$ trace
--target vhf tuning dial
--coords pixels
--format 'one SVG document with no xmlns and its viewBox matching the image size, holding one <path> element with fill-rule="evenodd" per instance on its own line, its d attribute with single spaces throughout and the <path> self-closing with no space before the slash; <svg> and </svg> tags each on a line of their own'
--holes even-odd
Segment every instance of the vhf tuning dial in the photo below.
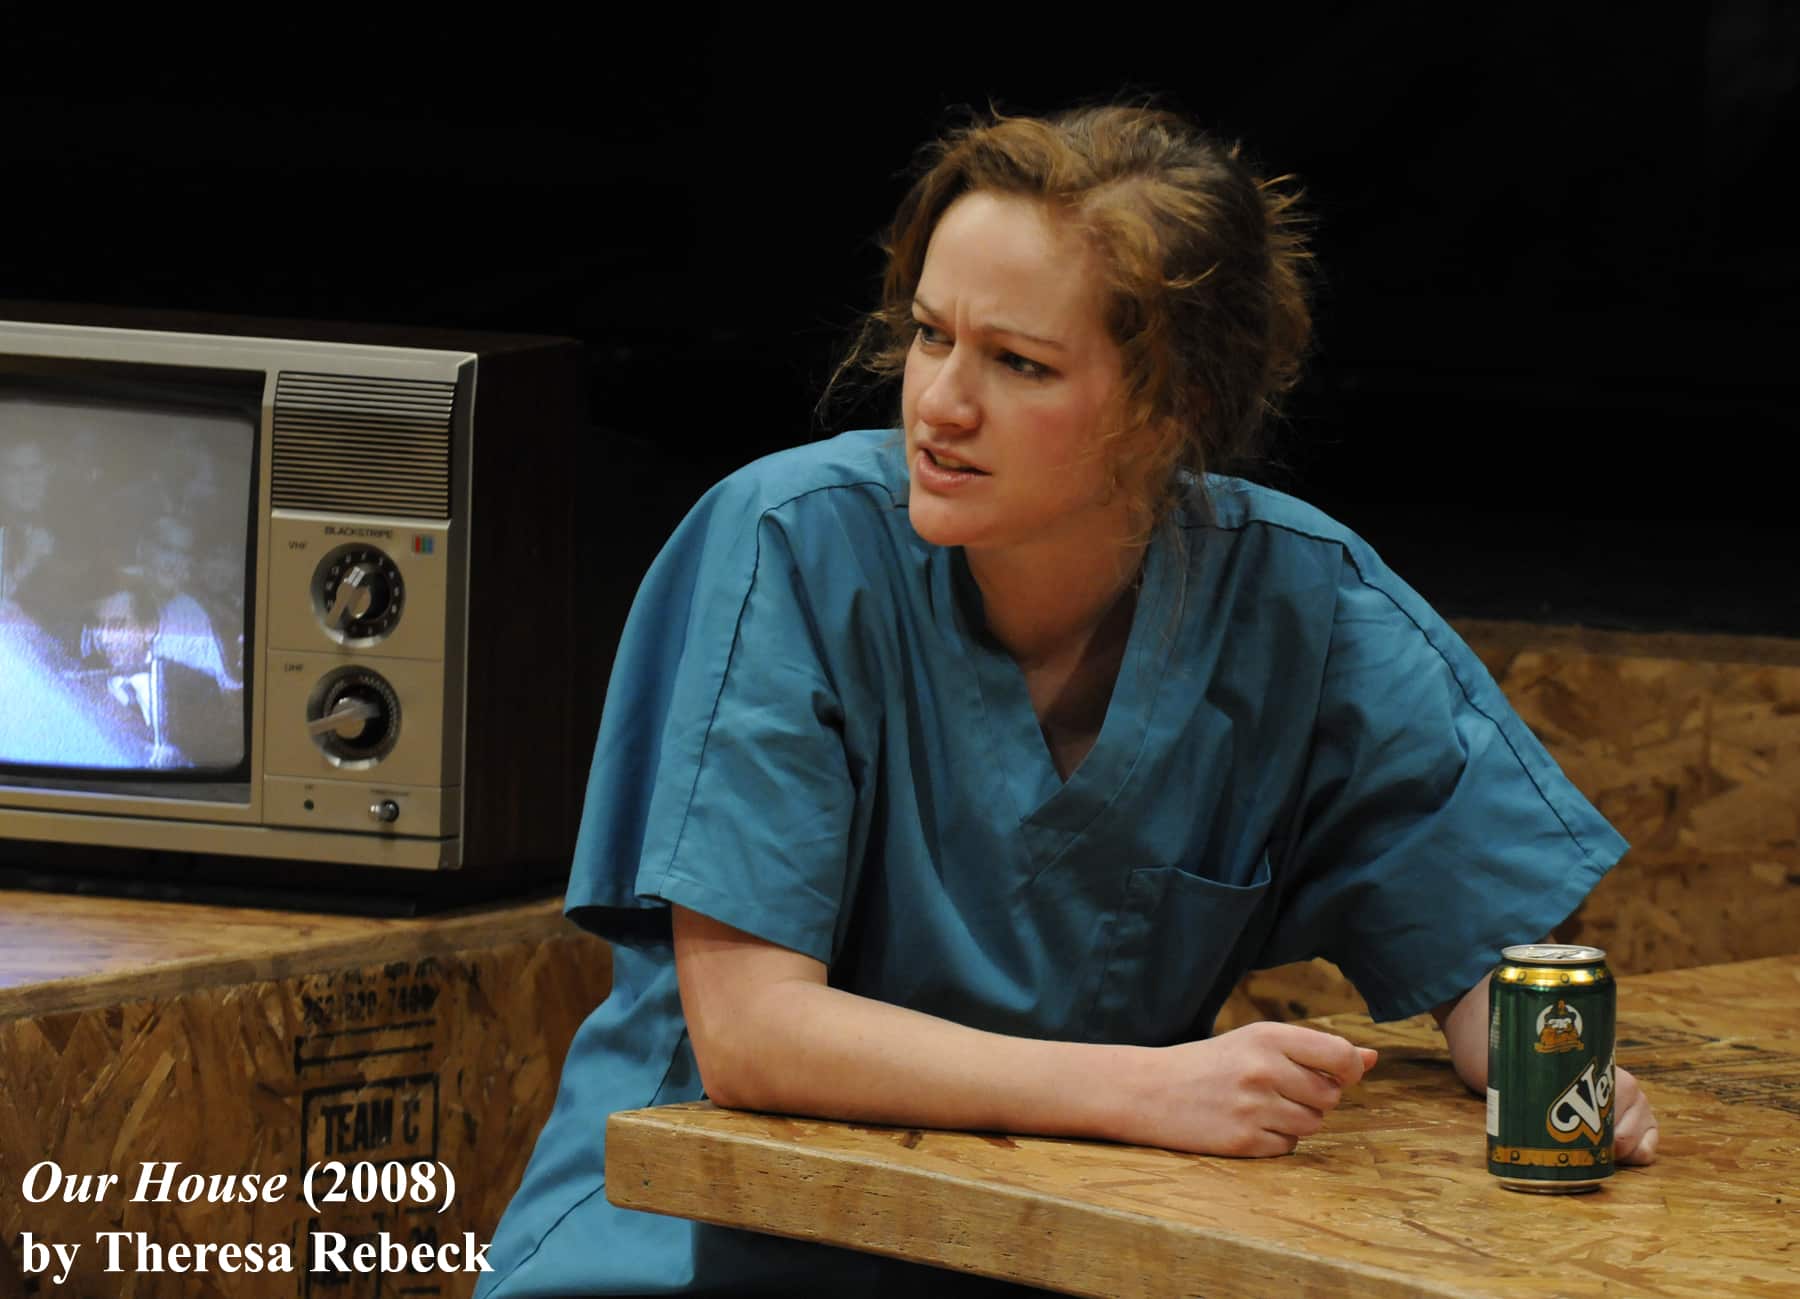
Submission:
<svg viewBox="0 0 1800 1299">
<path fill-rule="evenodd" d="M 345 667 L 326 674 L 312 691 L 307 706 L 308 731 L 317 746 L 334 765 L 355 769 L 374 765 L 392 750 L 398 738 L 401 716 L 400 702 L 392 686 L 378 672 L 362 667 Z"/>
<path fill-rule="evenodd" d="M 324 557 L 315 573 L 313 594 L 315 609 L 327 633 L 342 643 L 363 643 L 379 639 L 390 633 L 401 617 L 404 600 L 404 585 L 398 568 L 384 552 L 370 545 L 340 547 Z"/>
</svg>

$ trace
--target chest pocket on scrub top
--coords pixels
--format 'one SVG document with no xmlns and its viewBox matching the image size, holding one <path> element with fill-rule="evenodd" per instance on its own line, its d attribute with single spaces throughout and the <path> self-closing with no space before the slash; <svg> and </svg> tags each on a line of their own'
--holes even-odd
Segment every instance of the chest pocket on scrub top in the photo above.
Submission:
<svg viewBox="0 0 1800 1299">
<path fill-rule="evenodd" d="M 1200 1037 L 1211 1026 L 1196 1024 L 1226 961 L 1270 885 L 1270 864 L 1266 855 L 1260 859 L 1247 885 L 1225 884 L 1177 867 L 1148 867 L 1131 871 L 1114 925 L 1096 1007 L 1096 1025 L 1105 1041 L 1161 1045 Z"/>
</svg>

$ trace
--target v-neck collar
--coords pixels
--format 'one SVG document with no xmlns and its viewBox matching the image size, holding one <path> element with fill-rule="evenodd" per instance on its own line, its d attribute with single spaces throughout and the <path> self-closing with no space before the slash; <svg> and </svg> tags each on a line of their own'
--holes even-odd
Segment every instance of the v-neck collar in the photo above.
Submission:
<svg viewBox="0 0 1800 1299">
<path fill-rule="evenodd" d="M 1059 775 L 1035 713 L 1023 673 L 1013 659 L 992 639 L 981 620 L 981 595 L 961 548 L 939 551 L 937 569 L 945 589 L 941 606 L 952 610 L 956 635 L 977 692 L 990 777 L 1022 822 L 1065 833 L 1079 833 L 1112 802 L 1128 778 L 1145 742 L 1155 698 L 1177 634 L 1176 603 L 1186 566 L 1182 531 L 1159 533 L 1146 550 L 1142 581 L 1125 650 L 1100 733 L 1088 753 L 1066 781 Z"/>
</svg>

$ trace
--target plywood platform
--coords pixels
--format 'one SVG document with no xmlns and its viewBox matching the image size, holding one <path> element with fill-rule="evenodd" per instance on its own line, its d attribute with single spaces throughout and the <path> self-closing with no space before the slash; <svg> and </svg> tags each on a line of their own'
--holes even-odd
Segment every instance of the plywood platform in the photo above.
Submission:
<svg viewBox="0 0 1800 1299">
<path fill-rule="evenodd" d="M 98 1299 L 310 1295 L 468 1295 L 474 1278 L 456 1274 L 305 1276 L 309 1240 L 323 1232 L 341 1232 L 352 1244 L 384 1230 L 403 1242 L 486 1240 L 512 1192 L 552 1102 L 568 1040 L 610 986 L 609 951 L 563 919 L 556 899 L 421 920 L 377 920 L 0 892 L 0 1188 L 0 1296 L 24 1279 L 24 1237 L 82 1245 L 67 1284 L 37 1291 Z M 295 1193 L 305 1167 L 332 1160 L 447 1167 L 458 1182 L 454 1202 L 440 1215 L 408 1203 L 324 1204 L 316 1215 Z M 181 1243 L 286 1244 L 297 1273 L 105 1273 L 103 1231 L 139 1232 L 165 1251 Z M 131 1203 L 142 1164 L 176 1160 L 186 1174 L 287 1176 L 287 1192 L 271 1205 Z M 20 1193 L 27 1171 L 46 1159 L 69 1175 L 117 1173 L 122 1182 L 98 1203 L 26 1203 Z"/>
</svg>

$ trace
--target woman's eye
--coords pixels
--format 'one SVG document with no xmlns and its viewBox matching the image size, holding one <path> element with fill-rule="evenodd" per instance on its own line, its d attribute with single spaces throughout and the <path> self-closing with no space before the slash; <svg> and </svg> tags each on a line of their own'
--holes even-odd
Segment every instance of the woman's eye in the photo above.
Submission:
<svg viewBox="0 0 1800 1299">
<path fill-rule="evenodd" d="M 1016 373 L 1029 378 L 1045 378 L 1052 372 L 1047 366 L 1012 352 L 1003 352 L 999 358 L 1001 363 Z"/>
<path fill-rule="evenodd" d="M 922 343 L 927 345 L 936 346 L 946 343 L 947 339 L 942 331 L 923 322 L 915 322 L 916 330 L 916 338 Z"/>
</svg>

